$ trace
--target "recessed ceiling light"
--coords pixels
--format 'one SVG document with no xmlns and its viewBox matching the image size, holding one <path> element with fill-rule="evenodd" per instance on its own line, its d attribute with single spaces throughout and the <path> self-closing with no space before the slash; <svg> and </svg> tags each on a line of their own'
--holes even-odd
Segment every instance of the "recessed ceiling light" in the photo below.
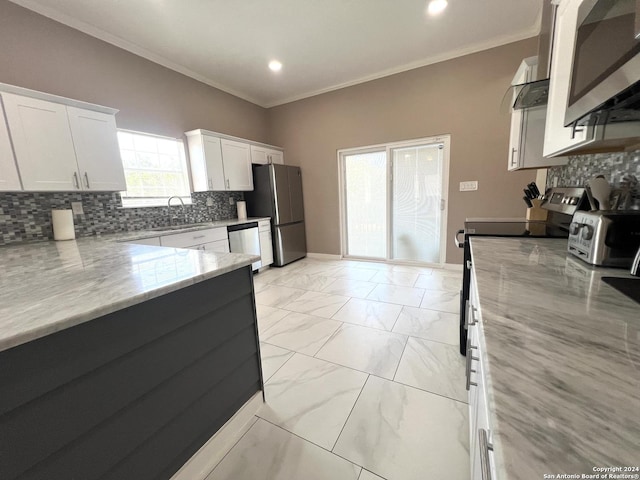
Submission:
<svg viewBox="0 0 640 480">
<path fill-rule="evenodd" d="M 277 72 L 281 70 L 282 68 L 282 63 L 276 60 L 271 60 L 268 65 L 270 70 Z"/>
<path fill-rule="evenodd" d="M 435 16 L 443 12 L 446 8 L 448 4 L 447 0 L 431 0 L 428 5 L 428 8 L 427 8 L 429 15 Z"/>
</svg>

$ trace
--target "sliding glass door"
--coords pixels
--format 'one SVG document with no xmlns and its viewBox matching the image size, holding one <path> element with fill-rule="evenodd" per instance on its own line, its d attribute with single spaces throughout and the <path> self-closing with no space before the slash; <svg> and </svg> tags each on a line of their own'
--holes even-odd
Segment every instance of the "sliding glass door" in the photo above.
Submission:
<svg viewBox="0 0 640 480">
<path fill-rule="evenodd" d="M 376 258 L 387 258 L 387 166 L 386 150 L 367 153 L 358 153 L 344 156 L 344 176 L 346 200 L 348 207 L 346 214 L 347 229 L 349 233 L 347 249 L 352 256 Z"/>
<path fill-rule="evenodd" d="M 428 144 L 411 147 L 392 148 L 392 226 L 391 233 L 393 245 L 392 259 L 428 263 L 439 263 L 442 215 L 443 144 Z"/>
<path fill-rule="evenodd" d="M 449 136 L 357 149 L 350 149 L 339 152 L 341 179 L 341 194 L 343 254 L 348 257 L 367 258 L 418 263 L 444 263 L 444 249 L 443 245 L 446 229 L 446 219 Z"/>
</svg>

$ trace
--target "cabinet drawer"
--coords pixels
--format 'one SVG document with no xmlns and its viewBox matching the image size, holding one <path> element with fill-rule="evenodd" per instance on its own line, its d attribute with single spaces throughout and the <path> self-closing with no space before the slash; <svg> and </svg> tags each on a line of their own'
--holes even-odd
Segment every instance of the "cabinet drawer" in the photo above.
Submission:
<svg viewBox="0 0 640 480">
<path fill-rule="evenodd" d="M 160 240 L 161 245 L 164 246 L 180 248 L 184 248 L 227 239 L 227 231 L 225 227 L 219 228 L 201 230 L 185 233 L 162 236 Z"/>
<path fill-rule="evenodd" d="M 271 231 L 270 224 L 270 220 L 262 220 L 258 222 L 259 230 L 259 232 L 269 232 Z"/>
<path fill-rule="evenodd" d="M 210 242 L 203 245 L 202 244 L 203 250 L 221 253 L 229 253 L 230 251 L 229 247 L 229 243 L 227 239 L 219 240 L 214 242 Z"/>
</svg>

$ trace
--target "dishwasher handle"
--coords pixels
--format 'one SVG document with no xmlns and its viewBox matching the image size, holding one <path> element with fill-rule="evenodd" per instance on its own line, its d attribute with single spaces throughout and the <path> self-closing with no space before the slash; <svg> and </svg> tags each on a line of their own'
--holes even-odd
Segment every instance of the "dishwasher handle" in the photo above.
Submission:
<svg viewBox="0 0 640 480">
<path fill-rule="evenodd" d="M 227 226 L 227 231 L 230 232 L 238 231 L 243 230 L 254 228 L 258 228 L 258 223 L 256 222 L 249 222 L 251 223 L 246 223 L 242 224 Z"/>
</svg>

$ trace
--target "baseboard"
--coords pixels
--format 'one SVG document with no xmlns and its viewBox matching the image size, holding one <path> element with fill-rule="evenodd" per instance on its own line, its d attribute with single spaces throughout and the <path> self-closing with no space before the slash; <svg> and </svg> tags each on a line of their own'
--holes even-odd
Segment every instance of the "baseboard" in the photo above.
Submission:
<svg viewBox="0 0 640 480">
<path fill-rule="evenodd" d="M 343 256 L 339 255 L 332 254 L 316 253 L 307 253 L 307 257 L 310 258 L 314 259 L 337 260 L 341 260 Z"/>
<path fill-rule="evenodd" d="M 196 452 L 170 480 L 204 480 L 218 464 L 226 454 L 251 427 L 257 420 L 256 414 L 263 404 L 262 391 L 258 392 L 239 409 L 212 438 Z"/>
</svg>

